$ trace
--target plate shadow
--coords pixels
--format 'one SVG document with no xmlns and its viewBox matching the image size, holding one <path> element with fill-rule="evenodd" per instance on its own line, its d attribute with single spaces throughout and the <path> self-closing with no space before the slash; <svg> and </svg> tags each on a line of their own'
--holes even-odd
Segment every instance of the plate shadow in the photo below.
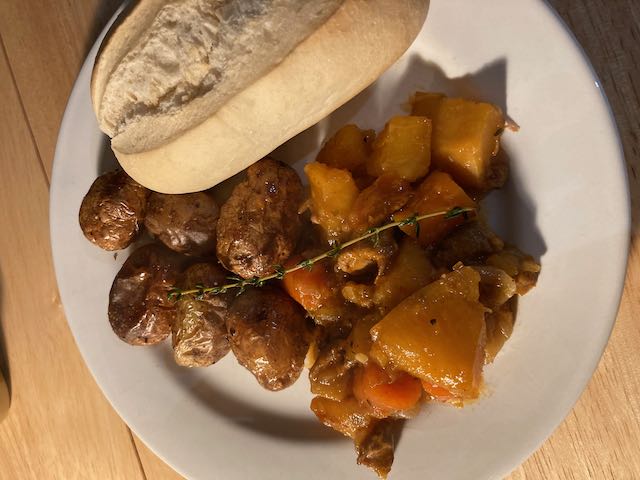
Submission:
<svg viewBox="0 0 640 480">
<path fill-rule="evenodd" d="M 169 351 L 158 352 L 168 371 L 173 377 L 177 383 L 190 392 L 193 398 L 226 421 L 242 428 L 264 436 L 274 437 L 293 442 L 301 441 L 308 442 L 333 442 L 346 441 L 342 437 L 312 418 L 304 418 L 284 415 L 267 410 L 238 396 L 229 393 L 213 379 L 207 378 L 195 381 L 184 368 L 179 366 L 174 361 Z M 242 368 L 239 364 L 236 368 Z"/>
</svg>

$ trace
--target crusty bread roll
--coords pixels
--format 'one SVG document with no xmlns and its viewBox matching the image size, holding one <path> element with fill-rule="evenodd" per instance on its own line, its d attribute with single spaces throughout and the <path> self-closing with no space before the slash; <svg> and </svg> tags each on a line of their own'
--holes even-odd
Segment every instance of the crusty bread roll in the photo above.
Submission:
<svg viewBox="0 0 640 480">
<path fill-rule="evenodd" d="M 141 0 L 118 20 L 105 40 L 95 64 L 92 85 L 93 104 L 101 127 L 112 139 L 112 147 L 123 168 L 136 180 L 150 189 L 166 193 L 183 193 L 204 190 L 242 170 L 339 107 L 369 85 L 407 49 L 421 28 L 428 9 L 427 0 Z"/>
</svg>

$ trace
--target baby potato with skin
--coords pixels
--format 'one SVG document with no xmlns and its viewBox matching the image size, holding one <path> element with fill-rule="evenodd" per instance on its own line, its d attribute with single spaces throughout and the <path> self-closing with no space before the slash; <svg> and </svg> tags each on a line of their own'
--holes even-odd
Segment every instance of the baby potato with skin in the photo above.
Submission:
<svg viewBox="0 0 640 480">
<path fill-rule="evenodd" d="M 175 361 L 179 365 L 187 367 L 203 367 L 212 365 L 224 357 L 230 349 L 225 322 L 225 317 L 229 303 L 229 294 L 222 295 L 208 295 L 201 299 L 190 296 L 184 296 L 177 301 L 177 311 L 175 320 L 172 326 L 172 343 Z M 225 272 L 216 263 L 198 263 L 191 266 L 185 271 L 181 284 L 181 289 L 189 289 L 199 284 L 215 287 L 225 283 Z"/>
<path fill-rule="evenodd" d="M 278 391 L 290 386 L 297 380 L 302 371 L 306 354 L 309 348 L 310 333 L 306 321 L 304 310 L 284 292 L 271 286 L 249 289 L 236 298 L 227 315 L 226 322 L 232 349 L 239 363 L 253 374 L 257 381 L 267 390 Z"/>
<path fill-rule="evenodd" d="M 146 217 L 144 222 L 146 229 L 171 249 L 180 253 L 192 255 L 211 255 L 215 253 L 216 239 L 216 228 L 219 215 L 219 208 L 212 194 L 208 191 L 187 194 L 171 195 L 152 192 L 148 200 Z"/>
<path fill-rule="evenodd" d="M 260 277 L 273 273 L 275 265 L 282 265 L 289 258 L 297 244 L 301 232 L 302 224 L 298 211 L 303 201 L 303 189 L 301 181 L 296 172 L 290 166 L 270 158 L 265 158 L 247 168 L 247 179 L 236 186 L 230 197 L 221 208 L 217 229 L 217 255 L 222 264 L 229 270 L 244 278 Z"/>
<path fill-rule="evenodd" d="M 109 295 L 108 318 L 113 329 L 120 339 L 132 345 L 149 345 L 161 342 L 169 336 L 176 314 L 176 304 L 168 298 L 169 291 L 175 284 L 184 264 L 184 258 L 161 245 L 149 244 L 135 250 L 124 264 L 114 279 Z"/>
<path fill-rule="evenodd" d="M 82 202 L 79 213 L 79 224 L 86 238 L 93 243 L 104 250 L 111 251 L 123 249 L 130 245 L 138 234 L 145 217 L 147 198 L 150 192 L 131 178 L 122 170 L 116 170 L 101 175 L 94 181 Z"/>
</svg>

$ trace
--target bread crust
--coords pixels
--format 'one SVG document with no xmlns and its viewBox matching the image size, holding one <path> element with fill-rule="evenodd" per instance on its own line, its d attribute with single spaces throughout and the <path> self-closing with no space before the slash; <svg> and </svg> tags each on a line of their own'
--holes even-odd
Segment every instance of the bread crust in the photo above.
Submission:
<svg viewBox="0 0 640 480">
<path fill-rule="evenodd" d="M 429 0 L 346 0 L 334 15 L 302 42 L 276 67 L 226 102 L 215 114 L 160 147 L 136 153 L 122 152 L 113 144 L 115 155 L 129 175 L 150 189 L 164 193 L 185 193 L 204 190 L 232 176 L 268 154 L 283 143 L 320 120 L 371 84 L 405 52 L 420 31 L 428 10 Z M 97 82 L 94 86 L 97 94 L 102 86 Z M 126 18 L 119 28 L 126 28 Z"/>
<path fill-rule="evenodd" d="M 161 146 L 214 114 L 229 99 L 277 66 L 294 48 L 327 20 L 345 0 L 139 0 L 121 20 L 106 41 L 106 46 L 96 60 L 94 91 L 96 113 L 101 129 L 111 137 L 114 148 L 125 153 L 136 153 Z"/>
</svg>

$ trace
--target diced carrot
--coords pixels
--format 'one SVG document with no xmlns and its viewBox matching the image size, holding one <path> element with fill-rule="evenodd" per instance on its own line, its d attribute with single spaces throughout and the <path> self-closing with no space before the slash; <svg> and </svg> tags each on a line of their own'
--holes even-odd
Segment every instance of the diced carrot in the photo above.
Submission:
<svg viewBox="0 0 640 480">
<path fill-rule="evenodd" d="M 404 372 L 400 372 L 395 378 L 391 378 L 383 369 L 370 360 L 366 366 L 356 371 L 354 378 L 353 391 L 356 398 L 362 402 L 367 402 L 376 410 L 389 414 L 400 411 L 410 410 L 417 404 L 422 395 L 422 388 L 419 380 Z"/>
<path fill-rule="evenodd" d="M 302 268 L 285 276 L 283 280 L 283 284 L 286 292 L 308 312 L 314 312 L 331 302 L 335 301 L 336 294 L 332 288 L 330 275 L 323 263 L 320 262 L 313 265 L 312 269 Z M 298 256 L 290 259 L 287 265 L 290 267 L 296 265 L 303 258 Z"/>
</svg>

